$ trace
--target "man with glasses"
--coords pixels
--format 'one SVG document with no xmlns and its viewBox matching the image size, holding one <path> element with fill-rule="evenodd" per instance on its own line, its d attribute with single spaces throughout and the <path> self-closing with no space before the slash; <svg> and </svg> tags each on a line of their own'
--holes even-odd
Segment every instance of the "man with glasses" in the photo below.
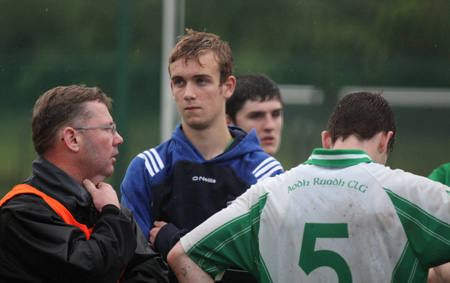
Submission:
<svg viewBox="0 0 450 283">
<path fill-rule="evenodd" d="M 134 219 L 130 210 L 120 205 L 117 195 L 112 186 L 103 182 L 108 176 L 113 175 L 119 145 L 124 141 L 118 133 L 110 113 L 112 100 L 99 89 L 76 85 L 65 87 L 57 87 L 46 92 L 36 102 L 32 118 L 32 139 L 38 157 L 33 163 L 33 171 L 26 181 L 14 187 L 0 202 L 0 282 L 119 282 L 137 282 L 166 282 L 167 268 L 160 256 L 151 249 Z"/>
</svg>

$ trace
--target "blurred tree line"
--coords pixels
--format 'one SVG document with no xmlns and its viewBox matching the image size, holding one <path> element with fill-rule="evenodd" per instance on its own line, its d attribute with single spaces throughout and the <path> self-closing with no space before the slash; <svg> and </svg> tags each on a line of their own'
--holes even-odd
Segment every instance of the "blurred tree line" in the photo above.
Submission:
<svg viewBox="0 0 450 283">
<path fill-rule="evenodd" d="M 292 0 L 272 1 L 264 0 L 216 1 L 185 0 L 185 27 L 215 33 L 230 43 L 234 55 L 236 75 L 251 72 L 264 72 L 280 84 L 314 85 L 324 89 L 327 101 L 322 107 L 298 108 L 295 115 L 317 119 L 322 128 L 335 102 L 338 89 L 345 85 L 396 86 L 450 88 L 450 16 L 450 0 L 308 0 L 296 1 Z M 160 79 L 161 59 L 162 0 L 94 0 L 88 1 L 60 0 L 0 0 L 0 70 L 1 102 L 0 175 L 0 194 L 28 176 L 31 162 L 35 157 L 30 139 L 30 120 L 32 108 L 37 97 L 49 89 L 59 85 L 82 84 L 99 87 L 116 100 L 115 109 L 124 107 L 117 98 L 120 80 L 126 75 L 127 107 L 127 120 L 118 131 L 127 131 L 119 162 L 122 166 L 113 182 L 117 189 L 127 165 L 136 154 L 159 143 Z M 279 158 L 287 169 L 304 160 L 289 160 L 290 152 L 281 152 Z M 120 61 L 119 44 L 126 42 L 126 62 Z M 431 168 L 417 165 L 416 169 L 425 174 Z M 289 127 L 284 132 L 284 143 L 290 140 Z M 448 157 L 444 156 L 431 165 L 436 165 Z M 320 146 L 314 138 L 310 146 Z M 426 112 L 418 123 L 428 118 Z M 312 135 L 319 137 L 319 131 L 312 131 Z M 126 39 L 120 29 L 126 28 Z M 309 154 L 311 147 L 307 147 L 304 154 Z"/>
</svg>

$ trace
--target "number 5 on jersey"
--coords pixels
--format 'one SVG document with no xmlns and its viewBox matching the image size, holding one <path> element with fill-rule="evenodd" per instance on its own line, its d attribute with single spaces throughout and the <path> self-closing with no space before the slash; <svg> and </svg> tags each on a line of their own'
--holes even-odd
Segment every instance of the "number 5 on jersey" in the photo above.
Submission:
<svg viewBox="0 0 450 283">
<path fill-rule="evenodd" d="M 333 251 L 327 250 L 315 250 L 316 238 L 348 238 L 348 228 L 346 223 L 306 223 L 303 236 L 303 240 L 300 254 L 299 265 L 307 275 L 317 268 L 326 266 L 335 270 L 338 276 L 339 282 L 352 282 L 352 277 L 349 266 L 341 255 Z"/>
</svg>

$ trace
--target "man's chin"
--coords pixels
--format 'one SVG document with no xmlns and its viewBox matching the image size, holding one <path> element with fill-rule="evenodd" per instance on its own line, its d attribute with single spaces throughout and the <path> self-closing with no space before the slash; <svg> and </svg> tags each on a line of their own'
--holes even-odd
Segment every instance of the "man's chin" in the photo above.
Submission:
<svg viewBox="0 0 450 283">
<path fill-rule="evenodd" d="M 91 181 L 96 185 L 97 185 L 102 182 L 106 180 L 108 177 L 112 176 L 113 172 L 114 172 L 114 168 L 113 167 L 110 171 L 104 174 L 100 174 L 93 177 Z"/>
<path fill-rule="evenodd" d="M 269 145 L 265 146 L 262 146 L 262 148 L 264 151 L 266 153 L 270 155 L 274 155 L 277 151 L 277 147 L 273 145 Z"/>
<path fill-rule="evenodd" d="M 206 128 L 207 128 L 205 124 L 201 121 L 192 119 L 184 124 L 195 130 L 202 130 Z"/>
</svg>

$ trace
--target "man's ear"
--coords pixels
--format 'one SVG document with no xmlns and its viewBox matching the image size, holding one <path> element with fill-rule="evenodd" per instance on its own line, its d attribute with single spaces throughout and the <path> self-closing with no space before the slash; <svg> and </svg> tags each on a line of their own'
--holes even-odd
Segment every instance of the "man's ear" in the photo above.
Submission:
<svg viewBox="0 0 450 283">
<path fill-rule="evenodd" d="M 227 125 L 234 126 L 234 124 L 232 120 L 228 114 L 226 114 L 226 123 Z"/>
<path fill-rule="evenodd" d="M 173 84 L 171 80 L 170 85 L 172 96 L 174 99 L 173 88 Z"/>
<path fill-rule="evenodd" d="M 80 149 L 80 135 L 71 127 L 66 127 L 62 132 L 62 140 L 68 149 L 74 152 L 78 152 Z"/>
<path fill-rule="evenodd" d="M 229 76 L 228 78 L 223 85 L 224 90 L 223 94 L 226 99 L 230 98 L 233 94 L 236 84 L 236 78 L 233 76 Z"/>
<path fill-rule="evenodd" d="M 392 137 L 393 135 L 393 131 L 389 131 L 386 133 L 387 132 L 382 132 L 380 133 L 381 135 L 379 144 L 378 149 L 379 153 L 383 153 L 384 151 L 388 151 L 388 145 L 389 141 Z"/>
<path fill-rule="evenodd" d="M 321 135 L 322 139 L 322 147 L 325 149 L 331 149 L 331 137 L 330 137 L 328 132 L 326 131 L 322 131 Z"/>
</svg>

